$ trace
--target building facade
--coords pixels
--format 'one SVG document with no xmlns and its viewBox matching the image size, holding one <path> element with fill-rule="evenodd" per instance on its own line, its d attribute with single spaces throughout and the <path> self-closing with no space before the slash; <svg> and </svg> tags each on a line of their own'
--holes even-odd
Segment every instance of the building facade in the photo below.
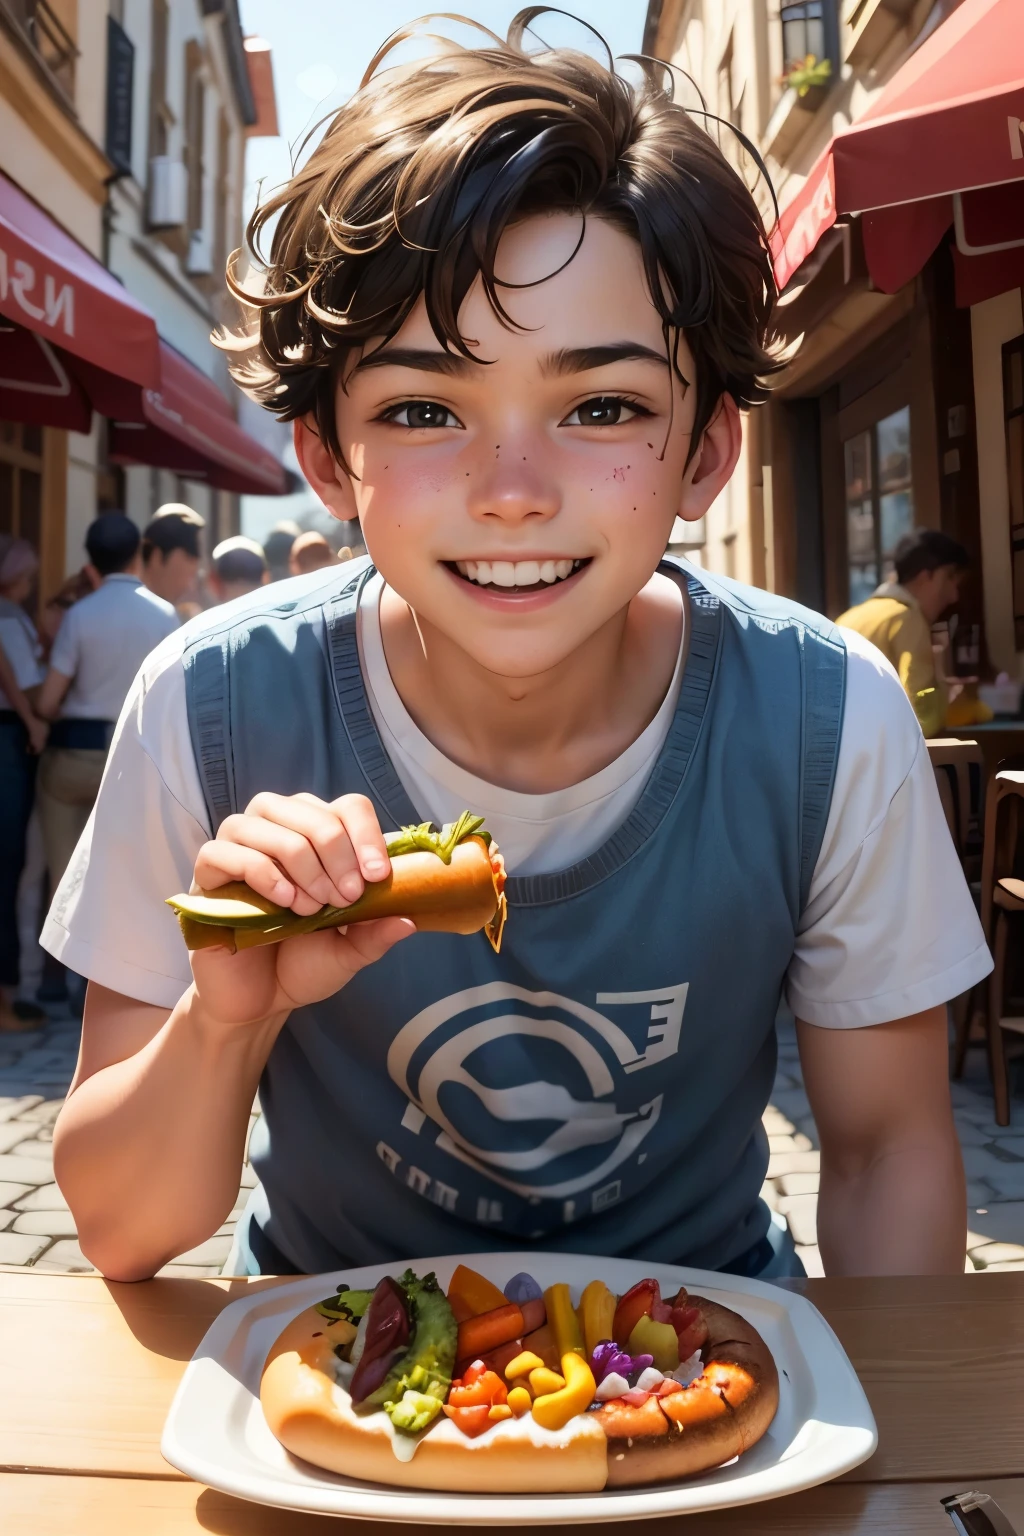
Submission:
<svg viewBox="0 0 1024 1536">
<path fill-rule="evenodd" d="M 212 542 L 238 529 L 240 493 L 282 493 L 287 482 L 261 414 L 248 414 L 209 335 L 228 315 L 223 275 L 227 255 L 242 242 L 245 143 L 250 134 L 277 132 L 270 58 L 264 44 L 243 37 L 236 0 L 0 0 L 0 529 L 29 536 L 41 554 L 40 595 L 48 595 L 82 563 L 84 530 L 99 511 L 122 507 L 141 525 L 164 500 L 186 500 L 207 518 Z"/>
<path fill-rule="evenodd" d="M 786 593 L 834 616 L 871 592 L 886 573 L 891 550 L 902 533 L 915 526 L 940 527 L 966 544 L 974 564 L 956 618 L 951 661 L 965 675 L 992 668 L 1024 675 L 1024 556 L 1011 553 L 1011 502 L 1022 494 L 1007 456 L 1014 411 L 1012 346 L 1024 330 L 1019 286 L 969 302 L 950 228 L 912 278 L 896 286 L 878 281 L 878 252 L 866 259 L 865 239 L 872 240 L 871 214 L 838 219 L 785 262 L 778 316 L 785 361 L 770 403 L 747 417 L 743 462 L 729 487 L 708 514 L 702 560 L 710 567 Z M 683 70 L 676 97 L 697 107 L 696 87 L 719 119 L 722 147 L 755 192 L 769 228 L 776 222 L 771 190 L 729 125 L 740 129 L 762 156 L 783 216 L 801 198 L 833 139 L 871 113 L 900 69 L 960 9 L 956 0 L 652 0 L 644 48 Z M 789 232 L 799 246 L 801 218 L 813 226 L 819 210 L 805 208 Z M 1021 561 L 1019 597 L 1014 586 L 1014 561 Z"/>
</svg>

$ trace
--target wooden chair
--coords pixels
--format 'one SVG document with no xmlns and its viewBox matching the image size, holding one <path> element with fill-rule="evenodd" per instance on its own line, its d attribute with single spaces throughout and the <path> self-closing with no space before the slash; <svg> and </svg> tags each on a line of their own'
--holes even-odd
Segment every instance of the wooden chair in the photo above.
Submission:
<svg viewBox="0 0 1024 1536">
<path fill-rule="evenodd" d="M 966 878 L 977 883 L 980 872 L 982 841 L 980 827 L 984 782 L 984 758 L 977 741 L 952 738 L 932 738 L 927 745 L 947 823 Z M 962 1076 L 967 1048 L 974 1030 L 979 1042 L 985 1040 L 984 1007 L 973 1007 L 976 989 L 972 989 L 952 1002 L 954 1037 L 952 1072 L 957 1079 Z"/>
<path fill-rule="evenodd" d="M 978 858 L 981 842 L 979 831 L 981 819 L 984 781 L 984 758 L 977 741 L 950 738 L 933 738 L 926 743 L 952 838 L 968 878 L 977 879 L 979 871 L 969 866 Z"/>
<path fill-rule="evenodd" d="M 993 951 L 994 967 L 988 982 L 987 1033 L 997 1124 L 1010 1124 L 1009 1090 L 1005 1033 L 1024 1036 L 1024 1016 L 1004 1013 L 1007 948 L 1011 914 L 1024 913 L 1024 882 L 1016 873 L 1024 813 L 1024 769 L 1000 769 L 988 787 L 982 865 L 981 894 L 981 917 L 985 934 Z"/>
</svg>

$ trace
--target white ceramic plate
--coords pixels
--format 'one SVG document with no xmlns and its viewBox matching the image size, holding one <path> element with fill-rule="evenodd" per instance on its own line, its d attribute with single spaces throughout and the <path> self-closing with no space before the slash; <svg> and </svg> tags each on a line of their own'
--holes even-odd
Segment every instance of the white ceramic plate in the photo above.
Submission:
<svg viewBox="0 0 1024 1536">
<path fill-rule="evenodd" d="M 666 1295 L 682 1286 L 739 1311 L 754 1324 L 772 1351 L 780 1372 L 780 1406 L 773 1424 L 761 1441 L 740 1459 L 694 1479 L 655 1487 L 560 1495 L 469 1495 L 401 1489 L 360 1482 L 317 1469 L 287 1453 L 268 1430 L 258 1401 L 263 1361 L 283 1328 L 301 1310 L 330 1294 L 339 1277 L 358 1287 L 371 1287 L 386 1273 L 401 1273 L 404 1263 L 345 1270 L 329 1276 L 309 1277 L 240 1299 L 226 1307 L 212 1325 L 187 1368 L 168 1415 L 160 1449 L 168 1462 L 201 1483 L 254 1502 L 335 1515 L 421 1523 L 517 1525 L 609 1521 L 658 1517 L 742 1505 L 793 1493 L 836 1477 L 868 1459 L 877 1445 L 877 1432 L 869 1404 L 842 1346 L 819 1312 L 805 1298 L 765 1282 L 645 1262 L 534 1252 L 465 1255 L 410 1261 L 419 1274 L 434 1270 L 445 1287 L 458 1262 L 468 1263 L 500 1286 L 521 1269 L 532 1273 L 543 1286 L 565 1280 L 577 1294 L 592 1278 L 601 1278 L 620 1295 L 645 1275 L 657 1277 Z"/>
</svg>

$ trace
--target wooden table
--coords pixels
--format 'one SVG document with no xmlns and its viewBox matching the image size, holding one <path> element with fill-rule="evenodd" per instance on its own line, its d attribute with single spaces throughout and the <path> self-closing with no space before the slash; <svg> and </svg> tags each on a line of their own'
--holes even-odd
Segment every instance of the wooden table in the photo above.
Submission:
<svg viewBox="0 0 1024 1536">
<path fill-rule="evenodd" d="M 1024 719 L 998 717 L 990 722 L 969 726 L 943 728 L 941 735 L 948 737 L 976 740 L 984 755 L 986 775 L 993 773 L 1001 760 L 1013 754 L 1024 753 Z"/>
<path fill-rule="evenodd" d="M 160 1279 L 136 1285 L 111 1284 L 92 1276 L 64 1276 L 0 1269 L 0 1530 L 7 1536 L 179 1536 L 200 1531 L 228 1536 L 400 1536 L 398 1527 L 268 1509 L 199 1487 L 165 1464 L 158 1451 L 164 1417 L 185 1365 L 216 1313 L 251 1286 L 266 1288 L 280 1281 Z M 945 1494 L 976 1486 L 994 1494 L 1024 1535 L 1024 1274 L 999 1273 L 949 1278 L 791 1281 L 817 1305 L 836 1331 L 861 1377 L 879 1426 L 879 1447 L 872 1459 L 842 1480 L 790 1498 L 728 1512 L 645 1523 L 652 1536 L 752 1536 L 951 1536 L 952 1526 L 937 1500 Z"/>
</svg>

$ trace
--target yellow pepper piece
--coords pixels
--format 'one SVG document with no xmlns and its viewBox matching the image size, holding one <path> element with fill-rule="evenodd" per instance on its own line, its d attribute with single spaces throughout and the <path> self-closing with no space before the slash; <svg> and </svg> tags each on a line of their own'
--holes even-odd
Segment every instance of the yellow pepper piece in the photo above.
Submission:
<svg viewBox="0 0 1024 1536">
<path fill-rule="evenodd" d="M 488 1415 L 489 1420 L 496 1422 L 513 1418 L 513 1410 L 506 1404 L 496 1404 L 490 1408 Z"/>
<path fill-rule="evenodd" d="M 544 1366 L 544 1361 L 532 1351 L 524 1350 L 518 1355 L 506 1366 L 504 1374 L 508 1380 L 528 1376 L 530 1372 Z"/>
<path fill-rule="evenodd" d="M 585 1345 L 587 1356 L 591 1358 L 598 1342 L 613 1339 L 613 1323 L 616 1306 L 616 1297 L 602 1280 L 593 1280 L 583 1291 L 580 1307 Z"/>
<path fill-rule="evenodd" d="M 654 1357 L 654 1366 L 663 1373 L 673 1370 L 679 1365 L 678 1336 L 670 1323 L 659 1323 L 646 1314 L 640 1318 L 629 1335 L 627 1350 L 632 1355 L 648 1353 Z"/>
<path fill-rule="evenodd" d="M 586 1352 L 577 1314 L 572 1306 L 568 1284 L 561 1283 L 549 1287 L 544 1293 L 548 1324 L 553 1334 L 559 1357 L 571 1352 L 583 1356 Z"/>
<path fill-rule="evenodd" d="M 586 1411 L 593 1399 L 596 1391 L 595 1378 L 585 1358 L 571 1350 L 562 1356 L 561 1362 L 566 1385 L 560 1390 L 535 1398 L 532 1408 L 533 1416 L 540 1426 L 549 1430 L 560 1430 L 575 1416 Z"/>
<path fill-rule="evenodd" d="M 519 1418 L 529 1412 L 532 1405 L 532 1395 L 526 1387 L 518 1385 L 508 1391 L 508 1406 L 515 1418 Z"/>
<path fill-rule="evenodd" d="M 559 1391 L 565 1386 L 565 1378 L 557 1373 L 542 1365 L 529 1373 L 529 1382 L 532 1393 L 535 1398 L 542 1395 L 549 1394 Z"/>
</svg>

